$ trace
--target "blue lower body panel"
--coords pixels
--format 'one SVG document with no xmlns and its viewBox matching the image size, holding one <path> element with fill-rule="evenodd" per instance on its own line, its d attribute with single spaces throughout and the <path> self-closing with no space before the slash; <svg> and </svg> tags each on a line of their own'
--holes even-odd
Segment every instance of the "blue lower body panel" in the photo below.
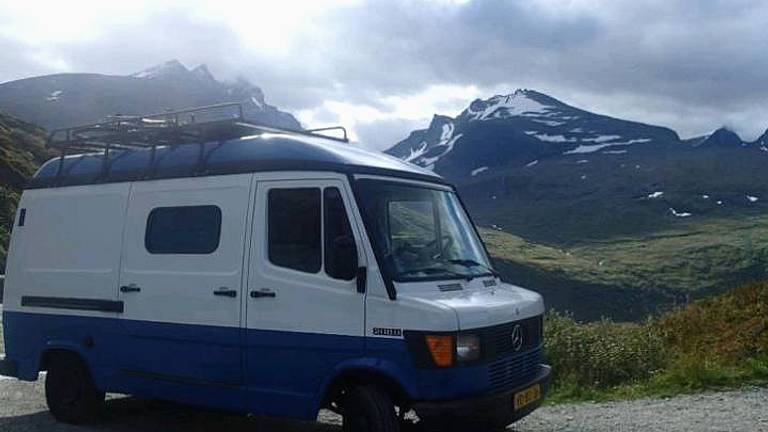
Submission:
<svg viewBox="0 0 768 432">
<path fill-rule="evenodd" d="M 10 312 L 4 312 L 6 354 L 20 380 L 35 380 L 42 367 L 41 360 L 46 350 L 61 349 L 77 352 L 89 366 L 97 387 L 105 391 L 169 400 L 232 411 L 314 420 L 323 400 L 324 393 L 334 378 L 350 370 L 375 372 L 397 382 L 413 401 L 452 400 L 486 394 L 495 389 L 488 365 L 435 369 L 416 369 L 403 339 L 373 338 L 176 324 L 104 318 Z"/>
</svg>

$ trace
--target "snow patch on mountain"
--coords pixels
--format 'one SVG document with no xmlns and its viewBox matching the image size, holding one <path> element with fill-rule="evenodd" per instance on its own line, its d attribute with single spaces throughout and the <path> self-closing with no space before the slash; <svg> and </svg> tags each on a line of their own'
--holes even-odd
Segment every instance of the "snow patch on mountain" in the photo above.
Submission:
<svg viewBox="0 0 768 432">
<path fill-rule="evenodd" d="M 531 98 L 525 90 L 518 90 L 511 94 L 504 96 L 498 95 L 491 98 L 486 101 L 477 101 L 471 105 L 466 112 L 470 121 L 481 120 L 481 121 L 516 116 L 534 116 L 545 115 L 552 107 L 541 103 Z"/>
<path fill-rule="evenodd" d="M 441 154 L 431 157 L 423 158 L 421 164 L 426 168 L 430 170 L 434 170 L 434 165 L 443 157 L 448 154 L 453 150 L 455 144 L 464 134 L 459 134 L 453 137 L 450 137 L 453 131 L 453 126 L 451 123 L 450 133 L 446 133 L 444 126 L 443 138 L 437 146 L 445 146 L 446 148 Z"/>
<path fill-rule="evenodd" d="M 571 150 L 564 152 L 563 155 L 578 154 L 583 154 L 595 152 L 604 148 L 615 146 L 624 146 L 633 144 L 640 143 L 650 142 L 652 140 L 648 138 L 639 138 L 621 142 L 610 142 L 601 144 L 581 145 Z M 581 141 L 593 141 L 598 142 L 594 139 L 584 139 Z M 614 135 L 609 137 L 616 137 Z M 606 137 L 602 140 L 605 141 Z"/>
<path fill-rule="evenodd" d="M 567 138 L 563 135 L 558 135 L 538 134 L 534 134 L 535 137 L 542 141 L 549 142 L 559 143 L 568 142 L 574 142 L 577 140 L 573 138 Z"/>
<path fill-rule="evenodd" d="M 600 135 L 600 136 L 588 138 L 583 138 L 582 141 L 589 142 L 601 143 L 611 141 L 613 141 L 621 138 L 621 136 L 617 135 Z"/>
<path fill-rule="evenodd" d="M 60 99 L 60 97 L 63 93 L 63 91 L 61 90 L 55 90 L 57 91 L 53 91 L 46 99 L 48 101 L 56 101 Z"/>
<path fill-rule="evenodd" d="M 556 127 L 564 125 L 566 122 L 552 120 L 540 119 L 530 119 L 535 122 L 544 124 L 551 127 Z"/>
<path fill-rule="evenodd" d="M 427 143 L 424 141 L 422 141 L 419 147 L 415 149 L 411 149 L 411 154 L 404 159 L 407 162 L 412 162 L 423 155 L 426 152 L 427 148 Z"/>
<path fill-rule="evenodd" d="M 669 209 L 672 214 L 677 217 L 684 218 L 692 216 L 693 215 L 689 212 L 679 212 L 673 208 L 670 207 Z"/>
<path fill-rule="evenodd" d="M 263 110 L 264 108 L 264 107 L 261 101 L 260 101 L 255 97 L 253 95 L 250 99 L 251 101 L 258 109 Z"/>
</svg>

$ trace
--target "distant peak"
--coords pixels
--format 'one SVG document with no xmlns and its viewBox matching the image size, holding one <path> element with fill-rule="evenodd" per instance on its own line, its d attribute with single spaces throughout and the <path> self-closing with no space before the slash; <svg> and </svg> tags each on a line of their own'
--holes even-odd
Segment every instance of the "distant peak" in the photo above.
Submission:
<svg viewBox="0 0 768 432">
<path fill-rule="evenodd" d="M 432 119 L 430 123 L 430 128 L 435 127 L 440 127 L 444 124 L 453 122 L 453 118 L 443 115 L 435 114 Z"/>
<path fill-rule="evenodd" d="M 715 131 L 704 140 L 697 144 L 697 147 L 730 147 L 743 146 L 744 143 L 737 133 L 726 127 L 721 127 Z"/>
<path fill-rule="evenodd" d="M 131 77 L 151 79 L 186 74 L 190 72 L 182 63 L 175 59 L 173 59 L 131 75 Z"/>
<path fill-rule="evenodd" d="M 208 68 L 206 64 L 201 64 L 191 70 L 192 74 L 197 77 L 204 80 L 214 81 L 215 79 L 212 74 Z"/>
<path fill-rule="evenodd" d="M 480 99 L 474 100 L 466 110 L 461 114 L 468 117 L 470 121 L 475 120 L 486 120 L 515 117 L 520 116 L 536 116 L 547 115 L 552 108 L 567 106 L 559 101 L 542 93 L 528 89 L 518 89 L 511 93 L 504 95 L 496 95 L 486 100 Z"/>
</svg>

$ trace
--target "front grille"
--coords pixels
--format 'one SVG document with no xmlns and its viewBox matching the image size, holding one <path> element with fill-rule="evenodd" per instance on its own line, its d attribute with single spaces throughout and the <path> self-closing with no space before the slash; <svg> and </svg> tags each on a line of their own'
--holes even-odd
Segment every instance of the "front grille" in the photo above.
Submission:
<svg viewBox="0 0 768 432">
<path fill-rule="evenodd" d="M 501 391 L 524 383 L 534 378 L 542 361 L 542 347 L 537 347 L 530 350 L 506 356 L 490 363 L 488 369 L 490 386 L 492 391 Z"/>
<path fill-rule="evenodd" d="M 479 332 L 483 349 L 483 357 L 490 360 L 506 354 L 518 351 L 523 352 L 540 346 L 542 339 L 543 319 L 541 315 L 533 317 L 482 329 Z M 513 336 L 514 328 L 519 325 L 522 333 L 522 345 L 518 347 L 515 346 Z"/>
</svg>

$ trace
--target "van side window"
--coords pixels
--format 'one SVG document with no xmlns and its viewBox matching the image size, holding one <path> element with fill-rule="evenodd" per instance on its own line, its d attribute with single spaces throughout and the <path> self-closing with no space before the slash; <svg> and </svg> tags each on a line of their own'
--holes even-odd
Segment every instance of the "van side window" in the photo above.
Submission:
<svg viewBox="0 0 768 432">
<path fill-rule="evenodd" d="M 221 229 L 222 213 L 219 207 L 212 205 L 204 205 L 202 206 L 161 207 L 153 209 L 148 216 L 145 238 L 145 247 L 150 254 L 211 254 L 219 247 Z"/>
<path fill-rule="evenodd" d="M 324 189 L 323 199 L 324 203 L 325 246 L 325 270 L 330 277 L 343 280 L 350 280 L 355 277 L 357 268 L 357 250 L 342 197 L 338 187 L 329 187 Z"/>
<path fill-rule="evenodd" d="M 296 188 L 294 189 L 271 189 L 268 194 L 268 250 L 269 260 L 275 265 L 309 273 L 318 273 L 321 267 L 321 197 L 319 188 Z"/>
</svg>

